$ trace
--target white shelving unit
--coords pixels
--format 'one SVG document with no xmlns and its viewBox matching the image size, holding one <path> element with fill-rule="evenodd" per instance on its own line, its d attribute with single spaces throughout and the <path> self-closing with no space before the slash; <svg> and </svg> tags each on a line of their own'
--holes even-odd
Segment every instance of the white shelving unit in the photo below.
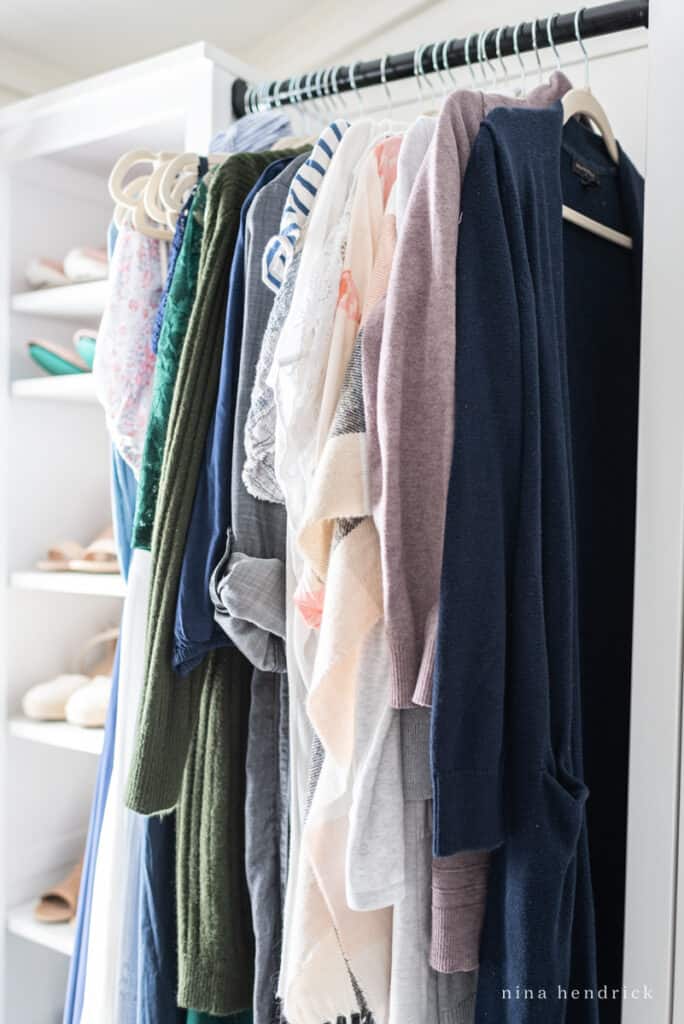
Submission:
<svg viewBox="0 0 684 1024">
<path fill-rule="evenodd" d="M 62 594 L 76 594 L 97 597 L 124 597 L 126 592 L 125 582 L 120 574 L 93 574 L 73 572 L 43 572 L 37 571 L 21 571 L 13 572 L 10 577 L 11 587 L 16 590 L 41 591 Z"/>
<path fill-rule="evenodd" d="M 0 211 L 3 227 L 0 250 L 0 461 L 0 714 L 6 717 L 0 733 L 0 838 L 0 899 L 7 927 L 0 930 L 0 1019 L 36 1024 L 61 1019 L 68 965 L 74 942 L 74 926 L 46 926 L 33 919 L 36 896 L 68 871 L 83 851 L 103 731 L 29 721 L 20 714 L 21 696 L 29 686 L 72 669 L 81 644 L 100 629 L 118 622 L 126 586 L 119 575 L 40 572 L 32 568 L 52 543 L 68 538 L 87 544 L 110 520 L 110 446 L 91 375 L 39 376 L 25 349 L 28 338 L 45 338 L 68 346 L 75 328 L 96 327 L 107 300 L 109 282 L 99 281 L 27 292 L 22 270 L 32 256 L 60 258 L 73 246 L 104 246 L 112 208 L 105 183 L 115 159 L 128 149 L 206 152 L 212 135 L 231 121 L 231 86 L 235 75 L 259 77 L 238 62 L 202 42 L 158 57 L 0 109 Z"/>
<path fill-rule="evenodd" d="M 81 373 L 56 376 L 29 377 L 11 381 L 11 393 L 14 398 L 43 399 L 55 401 L 97 403 L 92 373 Z"/>
<path fill-rule="evenodd" d="M 109 282 L 104 280 L 16 293 L 11 297 L 11 308 L 13 312 L 28 315 L 70 320 L 87 321 L 97 320 L 102 316 L 109 291 Z"/>
<path fill-rule="evenodd" d="M 7 929 L 10 934 L 41 946 L 43 946 L 68 957 L 72 955 L 75 936 L 75 923 L 53 924 L 45 924 L 35 919 L 34 910 L 36 903 L 35 899 L 12 908 L 7 915 Z"/>
<path fill-rule="evenodd" d="M 64 722 L 40 722 L 31 720 L 20 714 L 9 719 L 8 727 L 10 735 L 17 738 L 66 750 L 70 750 L 98 755 L 102 752 L 105 731 L 101 728 L 83 728 Z"/>
</svg>

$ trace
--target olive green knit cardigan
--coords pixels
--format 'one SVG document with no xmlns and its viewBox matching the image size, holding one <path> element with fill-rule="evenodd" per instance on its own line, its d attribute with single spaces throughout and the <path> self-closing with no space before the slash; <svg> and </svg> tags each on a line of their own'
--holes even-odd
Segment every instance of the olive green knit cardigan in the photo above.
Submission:
<svg viewBox="0 0 684 1024">
<path fill-rule="evenodd" d="M 295 153 L 282 150 L 253 154 L 234 154 L 212 174 L 207 200 L 197 291 L 181 354 L 167 432 L 152 545 L 152 572 L 146 643 L 146 662 L 136 741 L 128 782 L 127 805 L 133 810 L 146 815 L 168 812 L 177 806 L 177 896 L 179 979 L 178 1004 L 217 1015 L 226 1015 L 252 1005 L 253 937 L 244 863 L 245 756 L 251 668 L 235 648 L 215 651 L 185 679 L 175 676 L 170 662 L 178 584 L 186 535 L 207 434 L 216 399 L 223 341 L 229 270 L 244 199 L 269 163 Z"/>
</svg>

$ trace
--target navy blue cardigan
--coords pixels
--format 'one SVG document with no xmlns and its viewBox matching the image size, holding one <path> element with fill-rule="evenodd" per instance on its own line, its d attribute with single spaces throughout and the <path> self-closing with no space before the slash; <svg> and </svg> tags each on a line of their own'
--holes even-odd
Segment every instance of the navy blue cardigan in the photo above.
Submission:
<svg viewBox="0 0 684 1024">
<path fill-rule="evenodd" d="M 614 223 L 635 237 L 635 267 L 640 261 L 641 179 L 623 153 L 612 183 L 595 151 L 596 139 L 575 122 L 565 128 L 583 159 L 561 157 L 564 134 L 561 104 L 547 110 L 497 109 L 482 123 L 464 181 L 457 272 L 456 415 L 454 450 L 448 500 L 432 722 L 432 747 L 436 856 L 481 849 L 495 850 L 482 946 L 477 1021 L 515 1022 L 598 1021 L 594 999 L 564 1000 L 568 984 L 597 990 L 594 912 L 586 824 L 582 742 L 576 508 L 566 332 L 564 274 L 582 275 L 584 245 L 604 246 L 606 265 L 622 270 L 623 251 L 562 222 L 561 209 L 569 174 L 580 192 L 573 203 L 606 222 L 606 197 L 619 192 L 628 224 Z M 535 990 L 535 999 L 515 997 L 516 986 Z M 601 279 L 596 277 L 595 301 L 601 303 Z M 627 314 L 633 318 L 635 305 L 626 302 Z M 638 294 L 638 274 L 631 290 Z"/>
</svg>

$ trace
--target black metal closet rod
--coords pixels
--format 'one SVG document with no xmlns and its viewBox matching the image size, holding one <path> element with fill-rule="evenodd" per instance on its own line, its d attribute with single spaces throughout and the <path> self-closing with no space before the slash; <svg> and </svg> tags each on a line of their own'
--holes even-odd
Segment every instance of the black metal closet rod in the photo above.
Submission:
<svg viewBox="0 0 684 1024">
<path fill-rule="evenodd" d="M 575 22 L 576 12 L 559 14 L 501 29 L 493 28 L 483 33 L 471 33 L 467 39 L 455 38 L 445 43 L 429 44 L 401 54 L 389 55 L 385 58 L 328 68 L 287 79 L 262 83 L 252 86 L 242 79 L 236 79 L 232 88 L 232 103 L 235 116 L 241 117 L 251 109 L 264 110 L 282 105 L 320 98 L 333 92 L 344 92 L 413 77 L 419 68 L 425 73 L 467 65 L 466 45 L 470 62 L 476 65 L 480 41 L 485 56 L 493 61 L 499 56 L 512 56 L 517 51 L 521 53 L 548 48 L 551 44 L 547 30 L 548 25 L 554 45 L 576 41 Z M 577 23 L 581 37 L 585 39 L 648 26 L 649 0 L 618 0 L 614 2 L 582 10 Z"/>
</svg>

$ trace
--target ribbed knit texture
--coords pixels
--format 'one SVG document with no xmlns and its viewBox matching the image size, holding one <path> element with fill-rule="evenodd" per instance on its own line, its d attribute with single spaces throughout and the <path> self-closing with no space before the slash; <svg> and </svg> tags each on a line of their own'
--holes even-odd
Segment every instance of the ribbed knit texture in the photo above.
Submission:
<svg viewBox="0 0 684 1024">
<path fill-rule="evenodd" d="M 146 672 L 139 715 L 137 744 L 131 767 L 127 798 L 129 808 L 143 814 L 163 813 L 178 805 L 178 846 L 179 980 L 184 999 L 195 1009 L 225 1014 L 247 1007 L 252 997 L 252 931 L 244 872 L 244 796 L 237 802 L 244 782 L 244 740 L 249 703 L 238 697 L 241 671 L 232 653 L 220 650 L 182 681 L 174 676 L 170 662 L 178 582 L 197 479 L 216 398 L 224 327 L 229 267 L 244 199 L 267 165 L 287 152 L 232 155 L 214 174 L 209 189 L 196 297 L 181 355 L 169 422 L 152 545 L 153 564 L 147 635 Z M 233 735 L 221 730 L 226 717 L 241 739 L 232 746 Z M 195 874 L 191 850 L 200 858 L 202 876 Z M 237 711 L 224 706 L 219 698 L 236 700 Z M 191 759 L 187 757 L 195 737 Z"/>
</svg>

